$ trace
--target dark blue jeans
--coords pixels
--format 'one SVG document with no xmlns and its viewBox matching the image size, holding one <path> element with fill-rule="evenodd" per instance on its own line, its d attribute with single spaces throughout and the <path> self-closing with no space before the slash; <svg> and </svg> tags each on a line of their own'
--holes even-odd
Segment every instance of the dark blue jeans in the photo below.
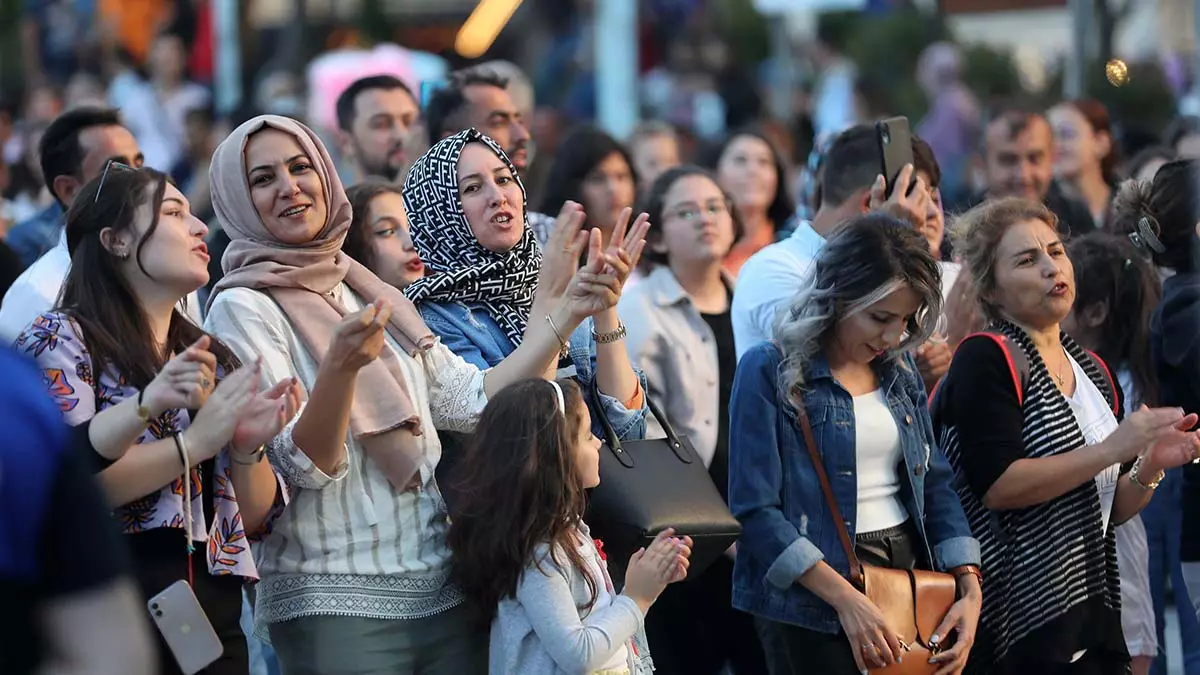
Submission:
<svg viewBox="0 0 1200 675">
<path fill-rule="evenodd" d="M 1155 613 L 1160 652 L 1152 667 L 1151 675 L 1167 675 L 1166 642 L 1164 638 L 1167 582 L 1169 578 L 1179 619 L 1185 674 L 1200 675 L 1200 623 L 1197 619 L 1183 578 L 1180 560 L 1181 498 L 1182 475 L 1178 468 L 1167 472 L 1166 476 L 1150 502 L 1141 513 L 1148 537 L 1150 586 Z"/>
</svg>

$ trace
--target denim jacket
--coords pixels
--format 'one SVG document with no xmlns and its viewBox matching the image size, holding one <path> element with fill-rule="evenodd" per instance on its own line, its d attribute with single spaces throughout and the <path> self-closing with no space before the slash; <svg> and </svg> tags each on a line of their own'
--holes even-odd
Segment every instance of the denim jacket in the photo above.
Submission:
<svg viewBox="0 0 1200 675">
<path fill-rule="evenodd" d="M 501 327 L 482 306 L 457 303 L 421 302 L 418 308 L 427 325 L 451 351 L 483 370 L 498 364 L 516 349 Z M 603 433 L 597 415 L 603 412 L 620 440 L 645 439 L 647 407 L 632 411 L 625 408 L 622 402 L 603 393 L 599 394 L 599 401 L 592 400 L 591 388 L 596 368 L 596 353 L 595 344 L 591 337 L 592 323 L 589 317 L 569 338 L 570 355 L 575 369 L 574 375 L 578 381 L 591 410 L 593 433 L 603 439 Z M 649 391 L 645 376 L 635 369 L 643 392 Z"/>
<path fill-rule="evenodd" d="M 739 362 L 730 404 L 730 509 L 743 526 L 734 573 L 733 606 L 773 621 L 833 634 L 841 628 L 835 610 L 799 583 L 798 578 L 822 560 L 848 578 L 849 564 L 807 451 L 796 415 L 779 392 L 777 384 L 782 355 L 774 343 L 762 343 L 748 351 Z M 908 481 L 901 481 L 900 497 L 936 570 L 943 570 L 966 564 L 980 565 L 980 552 L 953 487 L 954 474 L 934 439 L 924 388 L 910 356 L 899 362 L 882 362 L 877 367 L 881 387 L 898 426 Z M 824 358 L 819 355 L 810 363 L 805 374 L 804 401 L 829 479 L 852 540 L 855 536 L 857 488 L 853 399 L 834 379 Z"/>
</svg>

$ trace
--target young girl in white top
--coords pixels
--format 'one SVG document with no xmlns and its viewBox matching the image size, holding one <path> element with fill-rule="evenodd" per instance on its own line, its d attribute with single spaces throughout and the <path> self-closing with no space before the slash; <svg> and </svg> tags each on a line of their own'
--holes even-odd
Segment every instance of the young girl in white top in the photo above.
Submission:
<svg viewBox="0 0 1200 675">
<path fill-rule="evenodd" d="M 686 577 L 691 541 L 665 529 L 650 547 L 637 551 L 630 560 L 623 591 L 618 595 L 607 570 L 602 544 L 593 540 L 583 520 L 586 489 L 598 486 L 600 441 L 591 434 L 590 413 L 573 381 L 526 380 L 503 389 L 487 405 L 471 440 L 459 479 L 461 498 L 455 505 L 447 541 L 454 557 L 454 574 L 468 597 L 491 621 L 489 672 L 531 675 L 567 673 L 639 674 L 653 671 L 643 631 L 644 615 L 667 584 Z"/>
</svg>

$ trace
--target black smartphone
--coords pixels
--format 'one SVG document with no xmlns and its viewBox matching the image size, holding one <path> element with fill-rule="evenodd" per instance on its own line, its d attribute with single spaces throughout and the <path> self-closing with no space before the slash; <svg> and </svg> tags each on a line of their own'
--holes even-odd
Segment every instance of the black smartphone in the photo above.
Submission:
<svg viewBox="0 0 1200 675">
<path fill-rule="evenodd" d="M 876 121 L 875 126 L 881 161 L 881 173 L 885 178 L 885 196 L 890 197 L 898 177 L 904 166 L 914 162 L 910 127 L 907 117 L 899 116 Z M 912 182 L 908 189 L 912 190 Z"/>
</svg>

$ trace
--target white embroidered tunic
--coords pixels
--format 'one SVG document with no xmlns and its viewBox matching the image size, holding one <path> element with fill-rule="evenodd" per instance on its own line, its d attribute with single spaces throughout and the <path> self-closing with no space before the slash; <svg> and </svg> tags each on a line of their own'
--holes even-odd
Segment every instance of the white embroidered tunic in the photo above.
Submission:
<svg viewBox="0 0 1200 675">
<path fill-rule="evenodd" d="M 421 419 L 425 457 L 420 467 L 420 490 L 397 492 L 348 433 L 346 463 L 332 475 L 325 474 L 292 441 L 293 420 L 270 445 L 268 457 L 292 488 L 292 501 L 255 552 L 262 581 L 258 584 L 255 615 L 256 634 L 266 637 L 266 625 L 312 615 L 338 615 L 388 619 L 419 619 L 436 614 L 462 603 L 461 592 L 448 582 L 450 553 L 444 541 L 448 524 L 445 505 L 433 475 L 442 451 L 436 430 L 470 431 L 485 405 L 484 373 L 438 343 L 422 357 L 409 357 L 389 336 L 388 347 L 396 351 L 414 404 Z M 265 292 L 234 287 L 217 295 L 207 316 L 206 328 L 226 343 L 245 363 L 262 356 L 264 386 L 295 375 L 307 394 L 315 384 L 319 363 L 309 352 L 278 305 Z M 362 309 L 362 300 L 344 284 L 334 290 L 335 297 L 351 312 Z"/>
</svg>

